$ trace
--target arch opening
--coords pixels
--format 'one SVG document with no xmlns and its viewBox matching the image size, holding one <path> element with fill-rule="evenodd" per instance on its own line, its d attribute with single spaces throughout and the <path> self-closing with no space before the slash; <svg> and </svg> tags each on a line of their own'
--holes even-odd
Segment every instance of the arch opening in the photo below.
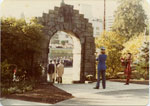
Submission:
<svg viewBox="0 0 150 106">
<path fill-rule="evenodd" d="M 63 61 L 65 67 L 64 70 L 63 80 L 63 84 L 70 84 L 74 81 L 78 81 L 80 80 L 81 64 L 81 43 L 79 39 L 75 34 L 71 32 L 61 31 L 57 31 L 50 39 L 49 43 L 49 47 L 48 62 L 51 60 L 62 61 Z M 48 81 L 48 78 L 47 79 Z"/>
</svg>

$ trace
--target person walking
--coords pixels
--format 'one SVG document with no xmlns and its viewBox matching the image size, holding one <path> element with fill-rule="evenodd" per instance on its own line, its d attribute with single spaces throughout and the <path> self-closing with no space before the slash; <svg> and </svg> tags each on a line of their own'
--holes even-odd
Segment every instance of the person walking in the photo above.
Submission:
<svg viewBox="0 0 150 106">
<path fill-rule="evenodd" d="M 127 57 L 126 59 L 122 58 L 121 61 L 124 66 L 125 66 L 125 70 L 124 73 L 126 78 L 126 82 L 125 85 L 129 85 L 129 83 L 131 76 L 131 67 L 132 55 L 133 54 L 129 53 L 128 52 Z"/>
<path fill-rule="evenodd" d="M 58 80 L 57 78 L 58 82 L 58 83 L 62 83 L 62 77 L 64 73 L 64 66 L 62 60 L 57 66 L 57 72 Z"/>
<path fill-rule="evenodd" d="M 102 77 L 102 85 L 104 90 L 106 87 L 106 79 L 105 74 L 106 70 L 106 66 L 105 62 L 107 58 L 107 55 L 105 53 L 105 48 L 103 47 L 99 48 L 101 49 L 101 53 L 96 60 L 98 61 L 98 69 L 97 78 L 97 82 L 96 87 L 93 88 L 95 89 L 99 89 L 100 85 L 100 74 Z"/>
<path fill-rule="evenodd" d="M 55 68 L 53 62 L 52 64 L 52 60 L 50 60 L 50 64 L 48 66 L 48 80 L 49 78 L 48 82 L 54 83 L 53 79 L 53 75 Z"/>
</svg>

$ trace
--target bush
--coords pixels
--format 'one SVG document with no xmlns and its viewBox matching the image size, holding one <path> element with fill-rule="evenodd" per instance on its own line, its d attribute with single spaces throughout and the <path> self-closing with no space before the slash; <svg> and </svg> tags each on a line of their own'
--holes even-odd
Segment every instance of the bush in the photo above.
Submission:
<svg viewBox="0 0 150 106">
<path fill-rule="evenodd" d="M 33 75 L 30 77 L 32 77 L 36 80 L 35 81 L 41 80 L 40 77 L 41 79 L 42 73 L 42 68 L 39 64 L 35 64 L 33 68 Z"/>
<path fill-rule="evenodd" d="M 139 79 L 143 79 L 148 80 L 149 78 L 149 42 L 148 38 L 146 39 L 145 40 L 141 47 L 140 48 L 140 52 L 137 57 L 139 58 L 136 58 L 137 62 L 135 63 L 135 67 L 136 73 L 134 73 L 134 78 Z"/>
<path fill-rule="evenodd" d="M 6 62 L 5 60 L 3 63 L 2 61 L 1 68 L 1 82 L 4 83 L 9 83 L 10 84 L 13 80 L 13 71 L 16 66 L 15 64 L 8 64 L 7 60 Z"/>
<path fill-rule="evenodd" d="M 43 26 L 42 26 L 39 24 L 38 24 L 36 19 L 31 19 L 29 23 L 24 20 L 25 19 L 5 18 L 1 18 L 1 23 L 2 27 L 1 32 L 3 36 L 2 35 L 1 46 L 1 58 L 2 62 L 1 67 L 1 76 L 2 80 L 1 81 L 1 85 L 3 89 L 2 93 L 6 94 L 8 93 L 12 93 L 14 92 L 14 88 L 12 87 L 16 87 L 20 90 L 17 90 L 18 93 L 21 93 L 23 89 L 21 88 L 26 87 L 26 84 L 32 86 L 32 84 L 34 85 L 31 81 L 37 82 L 37 80 L 41 80 L 40 78 L 42 71 L 42 69 L 39 64 L 37 64 L 41 59 L 43 48 L 41 45 L 45 39 L 45 35 L 44 37 L 42 31 Z M 19 82 L 13 82 L 13 71 L 15 67 L 17 67 L 16 74 L 16 76 L 19 80 Z M 30 81 L 30 84 L 26 83 L 23 83 L 26 81 Z"/>
<path fill-rule="evenodd" d="M 133 78 L 138 79 L 143 79 L 148 80 L 149 78 L 149 72 L 148 67 L 144 67 L 147 65 L 143 62 L 139 62 L 141 63 L 137 64 L 136 69 L 134 74 L 133 72 Z"/>
<path fill-rule="evenodd" d="M 16 77 L 20 80 L 19 81 L 31 80 L 35 80 L 36 81 L 40 80 L 40 79 L 42 75 L 42 67 L 38 64 L 36 62 L 32 68 L 28 67 L 30 68 L 26 68 L 18 69 L 16 73 Z"/>
<path fill-rule="evenodd" d="M 29 81 L 15 82 L 11 83 L 8 87 L 7 84 L 8 83 L 2 84 L 1 89 L 2 87 L 1 92 L 1 93 L 3 96 L 16 93 L 24 93 L 24 92 L 33 90 L 34 87 L 35 89 L 35 85 L 36 85 L 34 81 L 31 80 L 29 83 Z"/>
<path fill-rule="evenodd" d="M 3 95 L 7 95 L 11 93 L 7 90 L 9 89 L 3 88 L 1 88 L 1 94 Z"/>
</svg>

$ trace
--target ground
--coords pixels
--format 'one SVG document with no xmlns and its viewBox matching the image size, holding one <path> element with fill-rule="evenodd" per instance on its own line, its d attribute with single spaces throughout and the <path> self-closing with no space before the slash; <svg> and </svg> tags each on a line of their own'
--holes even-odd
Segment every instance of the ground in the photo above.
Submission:
<svg viewBox="0 0 150 106">
<path fill-rule="evenodd" d="M 56 87 L 49 84 L 38 84 L 34 90 L 32 91 L 27 92 L 22 94 L 13 94 L 8 96 L 2 97 L 4 98 L 13 99 L 17 99 L 22 100 L 35 102 L 48 103 L 53 104 L 64 100 L 69 99 L 73 97 L 72 95 Z"/>
<path fill-rule="evenodd" d="M 131 78 L 130 83 L 141 84 L 145 85 L 149 85 L 149 80 L 140 80 L 132 79 Z M 126 81 L 126 79 L 108 79 L 111 81 L 117 82 L 121 82 L 125 83 Z"/>
<path fill-rule="evenodd" d="M 146 106 L 148 103 L 148 85 L 135 84 L 125 85 L 123 84 L 125 83 L 107 81 L 107 87 L 105 90 L 101 88 L 97 90 L 98 89 L 93 89 L 96 83 L 84 84 L 55 84 L 55 86 L 61 89 L 66 91 L 66 92 L 70 93 L 75 97 L 61 102 L 56 103 L 55 105 L 58 106 L 77 105 L 80 106 L 92 105 L 103 106 L 107 105 L 108 106 L 113 106 L 111 105 L 118 106 L 126 105 L 129 106 Z M 40 104 L 42 103 L 29 102 L 11 99 L 6 99 L 2 98 L 1 101 L 3 105 L 11 105 L 9 104 L 17 105 L 22 103 L 22 105 L 29 104 L 33 106 L 34 105 L 42 105 Z M 41 104 L 43 105 L 50 105 L 52 104 Z"/>
<path fill-rule="evenodd" d="M 125 83 L 107 81 L 107 87 L 106 89 L 102 89 L 102 86 L 101 88 L 97 90 L 92 88 L 96 85 L 96 83 L 88 84 L 78 84 L 58 85 L 56 84 L 55 86 L 68 92 L 72 94 L 72 95 L 76 97 L 62 102 L 60 102 L 54 105 L 78 105 L 82 106 L 91 105 L 106 106 L 104 105 L 110 106 L 114 105 L 115 106 L 120 106 L 124 105 L 131 106 L 146 106 L 148 103 L 149 98 L 148 95 L 148 85 L 135 84 L 125 85 L 123 84 Z"/>
<path fill-rule="evenodd" d="M 92 88 L 95 87 L 96 83 L 82 84 L 71 84 L 72 77 L 71 74 L 72 73 L 68 68 L 66 71 L 65 69 L 64 79 L 63 77 L 64 84 L 53 84 L 55 85 L 51 88 L 56 89 L 54 90 L 50 89 L 50 84 L 49 86 L 45 85 L 42 86 L 46 88 L 41 92 L 42 97 L 41 95 L 40 98 L 43 98 L 43 100 L 52 101 L 52 103 L 50 102 L 46 102 L 42 103 L 25 101 L 20 100 L 8 99 L 2 98 L 1 100 L 2 104 L 9 105 L 20 105 L 20 104 L 24 105 L 28 105 L 30 104 L 31 106 L 36 105 L 50 105 L 53 103 L 57 103 L 52 105 L 61 106 L 73 105 L 84 106 L 88 105 L 107 106 L 113 106 L 111 105 L 118 106 L 126 105 L 129 106 L 146 106 L 148 103 L 148 85 L 138 84 L 123 85 L 125 84 L 121 82 L 117 82 L 107 81 L 106 84 L 107 86 L 105 90 L 101 88 L 97 90 Z M 40 91 L 35 92 L 37 93 L 31 93 L 30 92 L 31 96 L 29 95 L 27 96 L 33 97 L 38 94 L 39 97 L 40 92 Z M 49 97 L 45 96 L 45 94 L 51 96 Z M 67 97 L 63 97 L 63 95 L 65 96 Z M 54 99 L 56 96 L 56 100 Z M 71 93 L 72 95 L 72 96 L 70 95 Z M 74 96 L 74 98 L 71 97 Z M 62 98 L 59 97 L 61 96 Z"/>
</svg>

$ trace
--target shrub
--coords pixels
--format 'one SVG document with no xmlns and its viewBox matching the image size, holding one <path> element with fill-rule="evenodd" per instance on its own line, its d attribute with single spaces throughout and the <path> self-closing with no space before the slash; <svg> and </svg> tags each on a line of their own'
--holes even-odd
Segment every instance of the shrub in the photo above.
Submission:
<svg viewBox="0 0 150 106">
<path fill-rule="evenodd" d="M 16 66 L 15 64 L 10 64 L 6 61 L 4 61 L 3 63 L 2 61 L 1 68 L 1 82 L 4 83 L 9 83 L 10 84 L 13 80 L 13 71 Z"/>
<path fill-rule="evenodd" d="M 148 80 L 149 78 L 149 70 L 147 70 L 146 64 L 143 62 L 139 62 L 141 63 L 137 64 L 136 68 L 136 72 L 133 74 L 133 78 L 138 79 L 143 79 Z"/>
</svg>

